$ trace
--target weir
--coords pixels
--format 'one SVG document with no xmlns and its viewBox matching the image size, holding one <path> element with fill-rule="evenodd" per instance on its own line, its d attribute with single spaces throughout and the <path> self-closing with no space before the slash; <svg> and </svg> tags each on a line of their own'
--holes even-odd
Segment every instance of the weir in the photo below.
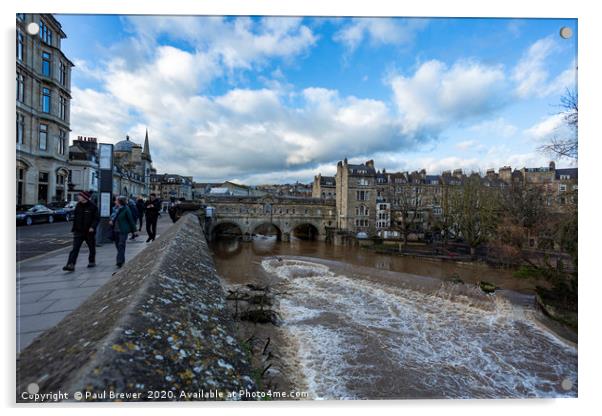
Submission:
<svg viewBox="0 0 602 416">
<path fill-rule="evenodd" d="M 224 292 L 197 216 L 191 213 L 185 215 L 158 239 L 128 263 L 77 309 L 52 328 L 41 335 L 22 351 L 17 360 L 17 402 L 29 402 L 31 395 L 22 393 L 34 390 L 38 394 L 68 392 L 72 401 L 74 392 L 88 393 L 89 400 L 117 400 L 126 393 L 140 393 L 140 400 L 182 400 L 180 392 L 217 391 L 225 392 L 256 389 L 245 353 L 236 340 L 233 322 L 226 309 Z M 169 392 L 164 395 L 154 396 L 148 392 Z M 189 396 L 201 401 L 207 396 Z"/>
</svg>

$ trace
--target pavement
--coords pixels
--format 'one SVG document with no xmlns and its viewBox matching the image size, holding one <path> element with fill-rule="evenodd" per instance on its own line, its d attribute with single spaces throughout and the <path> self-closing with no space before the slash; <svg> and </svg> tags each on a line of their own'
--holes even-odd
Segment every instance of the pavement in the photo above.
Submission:
<svg viewBox="0 0 602 416">
<path fill-rule="evenodd" d="M 100 287 L 105 284 L 118 269 L 116 265 L 116 249 L 113 243 L 108 243 L 96 248 L 96 267 L 88 269 L 88 249 L 84 242 L 79 254 L 75 272 L 66 272 L 61 269 L 66 263 L 71 246 L 57 249 L 17 262 L 17 351 L 20 351 L 31 343 L 35 337 L 52 327 L 80 305 Z M 146 247 L 155 242 L 145 243 L 147 236 L 144 227 L 135 241 L 128 239 L 126 247 L 126 263 L 132 259 Z M 157 227 L 157 237 L 173 224 L 167 215 L 162 215 L 159 219 Z M 65 230 L 70 241 L 70 224 Z M 17 246 L 17 258 L 19 258 L 19 246 Z"/>
</svg>

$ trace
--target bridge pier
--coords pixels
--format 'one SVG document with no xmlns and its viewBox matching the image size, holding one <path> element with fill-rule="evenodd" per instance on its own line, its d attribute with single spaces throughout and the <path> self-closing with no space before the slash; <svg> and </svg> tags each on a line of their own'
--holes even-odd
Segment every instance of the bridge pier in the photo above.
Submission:
<svg viewBox="0 0 602 416">
<path fill-rule="evenodd" d="M 287 233 L 283 232 L 281 236 L 281 241 L 284 242 L 289 242 L 290 240 L 290 233 Z"/>
</svg>

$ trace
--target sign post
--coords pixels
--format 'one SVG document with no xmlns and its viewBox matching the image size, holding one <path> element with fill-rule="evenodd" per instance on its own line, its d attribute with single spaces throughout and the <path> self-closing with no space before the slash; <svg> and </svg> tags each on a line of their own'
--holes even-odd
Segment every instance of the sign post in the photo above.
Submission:
<svg viewBox="0 0 602 416">
<path fill-rule="evenodd" d="M 100 143 L 99 146 L 99 204 L 100 222 L 97 231 L 97 244 L 100 245 L 111 241 L 111 227 L 109 223 L 111 213 L 113 185 L 113 144 Z"/>
</svg>

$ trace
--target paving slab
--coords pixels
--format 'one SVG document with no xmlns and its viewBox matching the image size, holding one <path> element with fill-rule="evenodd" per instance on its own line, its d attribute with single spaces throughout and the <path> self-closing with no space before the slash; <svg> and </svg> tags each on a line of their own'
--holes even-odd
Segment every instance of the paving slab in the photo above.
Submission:
<svg viewBox="0 0 602 416">
<path fill-rule="evenodd" d="M 43 309 L 44 313 L 65 312 L 71 311 L 75 309 L 85 301 L 89 297 L 85 296 L 81 296 L 79 297 L 75 297 L 66 299 L 62 299 L 54 301 L 44 310 Z"/>
<path fill-rule="evenodd" d="M 46 309 L 57 301 L 55 300 L 48 300 L 44 301 L 40 301 L 31 303 L 22 303 L 18 304 L 17 309 L 17 316 L 20 317 L 32 315 L 37 315 L 41 313 Z"/>
<path fill-rule="evenodd" d="M 109 280 L 114 272 L 118 270 L 115 264 L 116 256 L 116 249 L 113 243 L 107 243 L 97 247 L 96 261 L 97 267 L 87 269 L 88 251 L 86 244 L 82 245 L 74 273 L 61 270 L 66 263 L 71 248 L 67 247 L 29 258 L 17 263 L 17 347 L 19 351 L 28 346 L 35 337 L 43 331 L 54 326 Z M 126 264 L 154 242 L 146 243 L 147 235 L 143 230 L 137 239 L 127 241 L 126 250 Z M 159 219 L 157 230 L 158 236 L 173 224 L 166 215 Z"/>
</svg>

